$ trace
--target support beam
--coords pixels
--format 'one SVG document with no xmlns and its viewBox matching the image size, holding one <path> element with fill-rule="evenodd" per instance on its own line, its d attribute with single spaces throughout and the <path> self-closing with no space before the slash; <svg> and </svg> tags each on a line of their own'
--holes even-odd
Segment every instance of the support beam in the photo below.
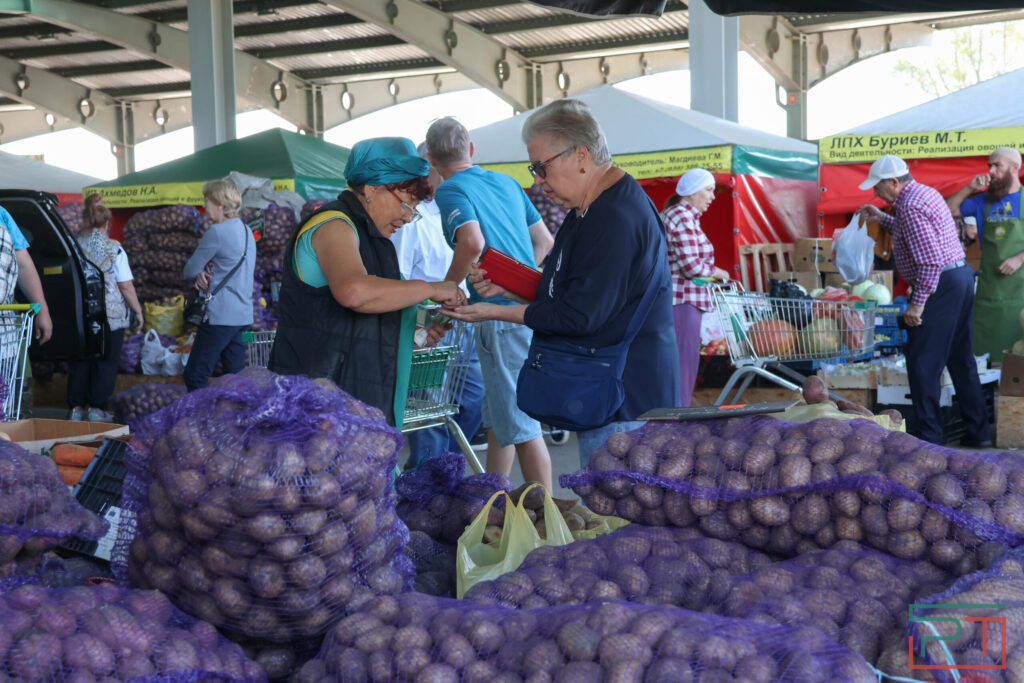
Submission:
<svg viewBox="0 0 1024 683">
<path fill-rule="evenodd" d="M 0 11 L 34 17 L 70 30 L 88 34 L 172 67 L 189 71 L 189 38 L 186 32 L 161 24 L 157 18 L 148 19 L 69 0 L 0 0 Z M 272 111 L 298 126 L 311 130 L 307 98 L 302 93 L 311 86 L 308 82 L 241 51 L 235 50 L 236 93 L 254 104 Z M 261 4 L 255 1 L 234 4 L 234 11 L 255 11 Z M 274 91 L 287 94 L 282 101 L 274 97 Z M 177 21 L 183 21 L 186 17 L 181 12 Z M 289 4 L 309 4 L 300 2 L 289 0 Z"/>
<path fill-rule="evenodd" d="M 689 5 L 689 22 L 691 77 L 690 83 L 691 95 L 691 109 L 732 121 L 738 121 L 738 71 L 739 29 L 738 20 L 733 17 L 723 17 L 711 11 L 703 0 L 690 0 Z"/>
<path fill-rule="evenodd" d="M 914 23 L 875 25 L 816 33 L 805 33 L 780 17 L 745 15 L 740 18 L 740 44 L 756 61 L 772 75 L 778 85 L 785 93 L 777 103 L 787 111 L 787 136 L 806 139 L 807 91 L 826 78 L 859 61 L 882 53 L 903 48 L 930 44 L 934 31 L 930 26 Z"/>
<path fill-rule="evenodd" d="M 527 109 L 531 106 L 528 74 L 534 65 L 531 61 L 475 28 L 418 0 L 389 0 L 385 2 L 367 2 L 363 0 L 321 0 L 326 4 L 339 8 L 364 20 L 382 27 L 409 44 L 417 46 L 442 63 L 465 74 L 478 84 L 488 89 L 518 109 Z"/>
<path fill-rule="evenodd" d="M 112 150 L 116 158 L 118 176 L 122 176 L 135 171 L 135 148 L 134 125 L 134 115 L 133 104 L 129 102 L 121 102 L 119 108 L 119 125 L 120 139 L 125 142 L 112 145 Z"/>
<path fill-rule="evenodd" d="M 233 40 L 233 20 L 230 0 L 188 0 L 190 63 L 204 66 L 192 72 L 191 85 L 194 121 L 194 143 L 197 151 L 236 139 L 235 120 L 235 70 Z"/>
<path fill-rule="evenodd" d="M 15 100 L 38 109 L 40 120 L 48 112 L 58 120 L 63 119 L 71 121 L 110 141 L 118 141 L 117 101 L 102 92 L 92 90 L 46 70 L 26 66 L 5 57 L 0 57 L 0 91 Z"/>
</svg>

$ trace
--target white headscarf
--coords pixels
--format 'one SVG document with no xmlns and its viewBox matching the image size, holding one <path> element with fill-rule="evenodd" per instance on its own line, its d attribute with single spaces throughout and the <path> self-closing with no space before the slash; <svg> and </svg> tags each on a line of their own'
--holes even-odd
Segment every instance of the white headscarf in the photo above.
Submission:
<svg viewBox="0 0 1024 683">
<path fill-rule="evenodd" d="M 692 195 L 701 190 L 706 188 L 715 186 L 715 182 L 712 174 L 707 170 L 700 168 L 694 168 L 689 170 L 681 176 L 676 185 L 676 194 L 685 197 Z"/>
</svg>

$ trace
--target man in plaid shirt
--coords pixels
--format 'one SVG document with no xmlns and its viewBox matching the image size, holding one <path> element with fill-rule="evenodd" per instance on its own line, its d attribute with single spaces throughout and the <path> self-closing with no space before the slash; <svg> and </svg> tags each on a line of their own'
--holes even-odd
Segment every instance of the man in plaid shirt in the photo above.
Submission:
<svg viewBox="0 0 1024 683">
<path fill-rule="evenodd" d="M 898 157 L 887 155 L 872 163 L 867 180 L 859 185 L 862 190 L 874 189 L 874 196 L 893 206 L 891 216 L 869 203 L 858 210 L 861 218 L 877 222 L 893 235 L 893 252 L 899 274 L 912 286 L 909 304 L 903 316 L 908 332 L 905 354 L 912 400 L 917 417 L 920 439 L 943 444 L 943 420 L 940 409 L 941 375 L 944 368 L 948 368 L 967 428 L 967 435 L 961 441 L 962 446 L 990 446 L 991 439 L 987 413 L 971 344 L 974 300 L 974 272 L 967 264 L 951 212 L 940 194 L 935 189 L 915 182 L 906 163 Z"/>
</svg>

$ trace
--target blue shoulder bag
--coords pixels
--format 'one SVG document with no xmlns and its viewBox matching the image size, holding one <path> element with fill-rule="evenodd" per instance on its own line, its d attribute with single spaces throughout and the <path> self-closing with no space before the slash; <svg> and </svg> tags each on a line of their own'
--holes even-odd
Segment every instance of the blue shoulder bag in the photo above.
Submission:
<svg viewBox="0 0 1024 683">
<path fill-rule="evenodd" d="M 621 342 L 602 348 L 589 348 L 558 340 L 546 340 L 534 335 L 526 361 L 519 375 L 517 385 L 517 402 L 520 410 L 537 420 L 559 429 L 574 431 L 585 431 L 608 424 L 624 401 L 622 376 L 629 348 L 649 313 L 662 282 L 662 270 L 656 266 L 646 291 L 635 312 Z"/>
</svg>

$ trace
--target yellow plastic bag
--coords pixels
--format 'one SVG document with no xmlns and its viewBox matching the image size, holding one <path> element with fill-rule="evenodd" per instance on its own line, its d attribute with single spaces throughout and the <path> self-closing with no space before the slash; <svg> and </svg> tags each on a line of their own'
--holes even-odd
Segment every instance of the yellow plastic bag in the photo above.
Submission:
<svg viewBox="0 0 1024 683">
<path fill-rule="evenodd" d="M 773 414 L 774 417 L 791 422 L 807 422 L 820 418 L 829 418 L 846 420 L 863 419 L 870 420 L 891 431 L 906 431 L 906 420 L 895 425 L 888 415 L 877 415 L 869 417 L 839 411 L 836 403 L 831 401 L 818 404 L 798 404 L 781 413 Z"/>
<path fill-rule="evenodd" d="M 457 597 L 461 599 L 469 588 L 481 581 L 491 580 L 517 569 L 528 554 L 535 548 L 547 545 L 556 546 L 568 544 L 574 540 L 550 494 L 539 484 L 534 484 L 522 492 L 518 505 L 514 505 L 507 493 L 503 491 L 496 492 L 481 509 L 459 539 L 457 546 Z M 534 486 L 540 486 L 545 493 L 544 510 L 547 539 L 541 539 L 523 506 L 526 495 Z M 499 496 L 505 496 L 505 517 L 499 544 L 495 546 L 483 543 L 483 537 L 491 507 Z"/>
<path fill-rule="evenodd" d="M 184 298 L 181 294 L 172 298 L 173 303 L 170 307 L 150 302 L 144 304 L 144 311 L 145 321 L 148 329 L 153 329 L 159 334 L 164 334 L 174 337 L 180 336 L 183 332 L 183 320 Z"/>
<path fill-rule="evenodd" d="M 613 516 L 604 516 L 591 513 L 592 520 L 598 523 L 598 526 L 586 529 L 571 532 L 575 540 L 591 539 L 606 535 L 631 523 L 624 519 Z"/>
</svg>

